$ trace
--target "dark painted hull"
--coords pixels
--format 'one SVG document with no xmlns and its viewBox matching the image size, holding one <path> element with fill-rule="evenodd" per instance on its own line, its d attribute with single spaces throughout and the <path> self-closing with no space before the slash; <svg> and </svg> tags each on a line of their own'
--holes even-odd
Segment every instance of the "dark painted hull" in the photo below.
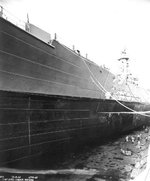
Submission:
<svg viewBox="0 0 150 181">
<path fill-rule="evenodd" d="M 139 116 L 131 114 L 118 114 L 118 112 L 129 111 L 119 105 L 114 101 L 83 98 L 76 98 L 60 96 L 50 96 L 20 93 L 1 91 L 0 94 L 0 121 L 1 119 L 0 128 L 0 164 L 6 166 L 14 160 L 25 158 L 32 155 L 49 151 L 51 153 L 56 151 L 56 149 L 60 149 L 64 145 L 68 147 L 72 145 L 76 145 L 90 142 L 98 138 L 102 139 L 116 133 L 120 134 L 123 132 L 128 131 L 144 124 L 145 124 L 146 120 L 144 116 Z M 143 104 L 125 103 L 124 104 L 134 109 L 142 109 L 146 108 Z M 112 114 L 108 112 L 117 112 Z"/>
<path fill-rule="evenodd" d="M 0 18 L 0 166 L 7 166 L 15 160 L 20 160 L 29 156 L 49 151 L 50 153 L 54 152 L 63 145 L 68 147 L 92 141 L 98 138 L 102 139 L 116 133 L 121 133 L 135 128 L 147 122 L 146 117 L 134 114 L 118 113 L 119 112 L 129 112 L 129 110 L 112 100 L 105 99 L 104 92 L 97 87 L 93 82 L 89 71 L 85 65 L 83 58 L 70 51 L 56 41 L 53 42 L 53 47 L 41 41 L 10 23 Z M 86 61 L 87 65 L 104 88 L 109 91 L 113 84 L 113 75 L 106 70 L 87 60 Z M 137 111 L 144 110 L 148 110 L 149 106 L 135 102 L 125 102 L 124 100 L 123 104 Z"/>
</svg>

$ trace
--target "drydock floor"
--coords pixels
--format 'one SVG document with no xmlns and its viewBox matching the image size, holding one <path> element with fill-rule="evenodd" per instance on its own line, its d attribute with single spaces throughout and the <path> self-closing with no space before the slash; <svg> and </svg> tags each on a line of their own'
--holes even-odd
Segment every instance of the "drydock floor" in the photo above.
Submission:
<svg viewBox="0 0 150 181">
<path fill-rule="evenodd" d="M 18 169 L 4 168 L 0 168 L 0 180 L 5 181 L 58 181 L 127 181 L 131 180 L 138 181 L 150 181 L 150 153 L 149 149 L 150 141 L 150 127 L 145 128 L 141 130 L 137 130 L 127 135 L 123 135 L 120 139 L 114 139 L 102 145 L 95 145 L 91 147 L 88 146 L 79 153 L 73 154 L 62 161 L 48 168 L 47 163 L 52 161 L 47 159 L 46 164 L 47 168 L 43 169 L 38 169 L 34 170 L 34 168 L 28 170 Z M 41 166 L 39 161 L 39 168 L 43 168 Z"/>
</svg>

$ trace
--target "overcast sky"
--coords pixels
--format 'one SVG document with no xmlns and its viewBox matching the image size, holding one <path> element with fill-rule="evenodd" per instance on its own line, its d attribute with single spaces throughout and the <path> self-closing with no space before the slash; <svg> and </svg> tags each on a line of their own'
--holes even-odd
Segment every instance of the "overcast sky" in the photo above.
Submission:
<svg viewBox="0 0 150 181">
<path fill-rule="evenodd" d="M 0 0 L 1 5 L 13 14 L 21 19 L 25 20 L 28 12 L 31 23 L 36 25 L 50 33 L 54 38 L 54 33 L 56 32 L 58 36 L 58 40 L 71 48 L 74 44 L 76 49 L 79 49 L 82 55 L 88 54 L 89 58 L 100 65 L 105 64 L 106 66 L 115 70 L 117 60 L 120 56 L 121 51 L 126 48 L 131 61 L 131 68 L 133 73 L 138 76 L 144 85 L 145 86 L 150 88 L 150 0 Z"/>
</svg>

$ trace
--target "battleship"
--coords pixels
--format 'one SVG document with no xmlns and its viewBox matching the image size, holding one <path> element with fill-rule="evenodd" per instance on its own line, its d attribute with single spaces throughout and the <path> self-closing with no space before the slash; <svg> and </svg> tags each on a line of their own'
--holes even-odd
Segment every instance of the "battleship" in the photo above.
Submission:
<svg viewBox="0 0 150 181">
<path fill-rule="evenodd" d="M 7 11 L 1 6 L 0 17 L 0 166 L 9 166 L 10 163 L 47 152 L 52 153 L 77 147 L 80 145 L 92 142 L 97 139 L 102 140 L 113 135 L 118 135 L 145 125 L 149 119 L 149 112 L 150 108 L 149 101 L 149 92 L 138 85 L 138 80 L 128 71 L 129 59 L 124 51 L 121 58 L 118 60 L 123 66 L 122 73 L 118 75 L 113 74 L 108 68 L 98 65 L 86 57 L 82 56 L 79 50 L 71 49 L 59 42 L 56 37 L 52 40 L 50 34 L 32 24 L 28 21 L 22 24 L 16 23 L 7 15 Z"/>
</svg>

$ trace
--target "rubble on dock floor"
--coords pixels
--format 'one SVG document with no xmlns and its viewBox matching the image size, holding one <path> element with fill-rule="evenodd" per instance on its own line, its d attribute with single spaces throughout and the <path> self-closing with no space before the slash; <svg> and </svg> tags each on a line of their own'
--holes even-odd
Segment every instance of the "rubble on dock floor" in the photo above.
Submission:
<svg viewBox="0 0 150 181">
<path fill-rule="evenodd" d="M 58 164 L 56 170 L 38 171 L 29 172 L 31 176 L 32 175 L 38 175 L 39 180 L 56 181 L 127 181 L 136 179 L 140 174 L 145 172 L 146 169 L 149 173 L 148 164 L 150 161 L 149 157 L 150 157 L 149 153 L 150 135 L 150 128 L 144 128 L 141 130 L 135 131 L 127 135 L 125 135 L 120 138 L 112 140 L 102 145 L 97 145 L 92 147 L 88 147 L 83 151 L 77 154 L 74 154 L 63 162 Z M 139 181 L 146 181 L 150 180 L 150 177 L 148 180 L 148 173 L 145 173 L 142 180 L 136 180 Z M 28 172 L 24 172 L 24 176 L 29 174 Z M 17 173 L 19 174 L 23 173 L 23 170 L 21 173 Z"/>
<path fill-rule="evenodd" d="M 148 150 L 150 142 L 150 133 L 149 128 L 144 129 L 137 131 L 133 132 L 128 135 L 123 136 L 119 139 L 108 142 L 107 144 L 101 145 L 91 149 L 90 151 L 80 155 L 76 156 L 74 156 L 75 158 L 65 163 L 64 163 L 63 167 L 67 168 L 86 169 L 95 169 L 99 172 L 88 179 L 84 179 L 82 180 L 91 181 L 99 181 L 103 180 L 108 181 L 115 181 L 132 180 L 138 176 L 142 171 L 146 169 L 148 156 Z"/>
</svg>

